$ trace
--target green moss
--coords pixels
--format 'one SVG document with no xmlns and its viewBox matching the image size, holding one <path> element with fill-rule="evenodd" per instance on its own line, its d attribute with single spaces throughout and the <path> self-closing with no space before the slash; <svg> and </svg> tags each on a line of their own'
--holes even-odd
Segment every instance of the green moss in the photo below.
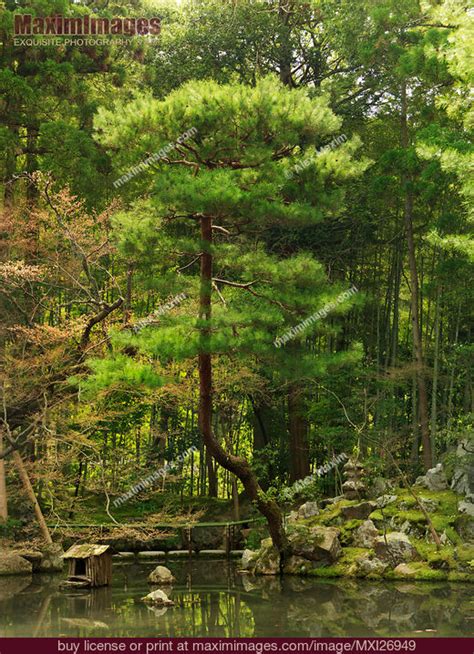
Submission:
<svg viewBox="0 0 474 654">
<path fill-rule="evenodd" d="M 415 524 L 426 523 L 426 519 L 424 515 L 421 511 L 417 510 L 407 510 L 405 511 L 401 511 L 395 514 L 393 514 L 398 516 L 401 522 L 407 521 Z"/>
<path fill-rule="evenodd" d="M 414 574 L 409 576 L 405 576 L 398 573 L 394 570 L 387 571 L 384 576 L 388 579 L 411 579 L 417 581 L 424 581 L 443 580 L 447 579 L 447 574 L 445 571 L 432 569 L 426 562 L 416 562 L 407 564 L 410 570 L 415 572 Z"/>
<path fill-rule="evenodd" d="M 456 554 L 459 561 L 465 562 L 469 562 L 474 561 L 474 545 L 466 543 L 459 545 L 456 549 Z"/>
<path fill-rule="evenodd" d="M 473 573 L 462 572 L 454 571 L 450 571 L 448 574 L 448 579 L 449 581 L 460 582 L 474 582 L 474 577 Z"/>
<path fill-rule="evenodd" d="M 380 509 L 376 509 L 376 510 L 372 512 L 369 516 L 369 520 L 370 519 L 374 522 L 379 522 L 384 520 L 384 517 Z"/>
<path fill-rule="evenodd" d="M 350 577 L 356 576 L 355 569 L 355 563 L 358 558 L 369 555 L 372 551 L 365 548 L 348 547 L 344 547 L 341 555 L 337 562 L 331 565 L 312 569 L 308 573 L 309 575 L 321 578 Z"/>
<path fill-rule="evenodd" d="M 342 525 L 339 538 L 340 541 L 343 546 L 347 545 L 351 540 L 353 531 L 359 527 L 364 521 L 359 519 L 352 519 Z"/>
</svg>

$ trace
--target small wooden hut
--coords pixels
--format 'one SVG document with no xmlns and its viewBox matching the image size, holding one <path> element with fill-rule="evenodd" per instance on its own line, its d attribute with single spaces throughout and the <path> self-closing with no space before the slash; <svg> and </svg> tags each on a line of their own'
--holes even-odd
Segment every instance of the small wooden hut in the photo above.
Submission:
<svg viewBox="0 0 474 654">
<path fill-rule="evenodd" d="M 92 587 L 92 588 L 111 585 L 112 576 L 112 548 L 108 545 L 86 544 L 73 545 L 65 554 L 63 558 L 68 560 L 69 565 L 68 580 L 61 585 L 64 587 Z"/>
</svg>

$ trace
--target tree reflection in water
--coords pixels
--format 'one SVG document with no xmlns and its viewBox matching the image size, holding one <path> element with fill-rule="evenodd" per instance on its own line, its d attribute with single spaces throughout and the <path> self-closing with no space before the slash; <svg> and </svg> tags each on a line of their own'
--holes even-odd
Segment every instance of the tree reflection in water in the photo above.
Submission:
<svg viewBox="0 0 474 654">
<path fill-rule="evenodd" d="M 457 636 L 470 634 L 472 622 L 470 611 L 471 586 L 467 584 L 432 583 L 370 582 L 351 580 L 319 580 L 295 577 L 254 577 L 239 574 L 235 563 L 219 560 L 167 561 L 177 581 L 169 593 L 176 606 L 166 609 L 147 606 L 139 599 L 150 590 L 146 580 L 154 564 L 114 566 L 113 586 L 93 590 L 69 592 L 59 591 L 60 576 L 36 576 L 32 578 L 3 578 L 0 582 L 0 636 L 89 636 L 142 637 L 161 636 L 186 637 L 319 636 L 395 636 L 428 635 Z"/>
</svg>

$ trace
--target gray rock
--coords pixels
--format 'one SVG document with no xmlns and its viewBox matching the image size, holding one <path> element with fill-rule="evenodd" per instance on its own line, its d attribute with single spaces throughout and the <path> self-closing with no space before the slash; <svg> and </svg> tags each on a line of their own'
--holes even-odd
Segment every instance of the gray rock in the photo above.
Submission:
<svg viewBox="0 0 474 654">
<path fill-rule="evenodd" d="M 62 546 L 58 542 L 42 547 L 41 552 L 43 556 L 38 569 L 41 572 L 62 572 L 64 565 L 63 557 L 64 553 Z"/>
<path fill-rule="evenodd" d="M 43 559 L 43 555 L 40 551 L 36 550 L 19 550 L 14 553 L 29 561 L 32 565 L 33 572 L 40 572 L 41 563 Z"/>
<path fill-rule="evenodd" d="M 405 563 L 401 563 L 395 567 L 394 572 L 397 576 L 405 578 L 412 578 L 412 577 L 416 576 L 416 570 L 411 567 L 410 566 L 410 565 Z"/>
<path fill-rule="evenodd" d="M 356 519 L 364 520 L 374 511 L 377 506 L 375 502 L 367 501 L 354 505 L 348 506 L 344 506 L 340 509 L 345 519 L 349 520 Z"/>
<path fill-rule="evenodd" d="M 258 552 L 254 567 L 254 573 L 258 575 L 278 575 L 280 572 L 280 555 L 276 548 L 273 546 L 271 537 L 263 540 L 261 548 Z"/>
<path fill-rule="evenodd" d="M 423 475 L 417 478 L 415 485 L 423 487 L 433 491 L 440 491 L 448 489 L 448 483 L 442 464 L 438 463 L 434 468 L 430 469 Z"/>
<path fill-rule="evenodd" d="M 459 513 L 455 519 L 454 525 L 456 532 L 460 535 L 462 539 L 470 543 L 474 541 L 474 518 L 466 513 Z"/>
<path fill-rule="evenodd" d="M 463 500 L 458 503 L 458 509 L 459 513 L 464 514 L 466 514 L 471 517 L 474 517 L 474 503 L 471 502 L 467 500 Z"/>
<path fill-rule="evenodd" d="M 321 507 L 326 507 L 330 505 L 335 504 L 339 502 L 344 499 L 345 499 L 344 495 L 336 496 L 335 497 L 322 499 L 320 502 Z"/>
<path fill-rule="evenodd" d="M 319 510 L 318 505 L 316 501 L 308 501 L 299 507 L 298 512 L 298 518 L 308 518 L 319 514 Z"/>
<path fill-rule="evenodd" d="M 474 501 L 474 440 L 465 439 L 459 443 L 456 452 L 456 456 L 454 472 L 451 482 L 451 488 L 457 493 L 464 496 L 469 500 Z"/>
<path fill-rule="evenodd" d="M 379 537 L 379 532 L 371 520 L 367 520 L 362 523 L 354 533 L 353 541 L 355 547 L 362 547 L 371 549 L 375 544 L 376 539 Z"/>
<path fill-rule="evenodd" d="M 365 556 L 357 559 L 355 563 L 356 565 L 356 571 L 359 576 L 378 575 L 383 574 L 387 567 L 387 563 L 384 562 L 377 558 L 370 558 L 369 556 Z"/>
<path fill-rule="evenodd" d="M 384 536 L 378 537 L 375 542 L 374 547 L 375 553 L 382 561 L 390 563 L 393 566 L 406 562 L 419 560 L 420 556 L 415 548 L 411 543 L 407 535 L 400 532 L 392 532 Z"/>
<path fill-rule="evenodd" d="M 171 585 L 175 580 L 175 578 L 167 567 L 159 565 L 151 572 L 148 578 L 149 583 L 154 584 L 167 585 Z"/>
<path fill-rule="evenodd" d="M 161 590 L 156 590 L 151 592 L 141 599 L 146 603 L 156 606 L 173 606 L 174 602 Z"/>
<path fill-rule="evenodd" d="M 391 485 L 389 481 L 382 477 L 376 477 L 372 482 L 370 488 L 370 495 L 372 498 L 376 498 L 387 493 L 390 489 Z"/>
<path fill-rule="evenodd" d="M 430 499 L 428 498 L 420 497 L 421 504 L 422 504 L 425 509 L 428 513 L 432 513 L 436 511 L 439 507 L 439 503 L 435 500 Z"/>
<path fill-rule="evenodd" d="M 32 563 L 13 552 L 0 553 L 0 576 L 17 575 L 31 575 L 33 568 Z"/>
<path fill-rule="evenodd" d="M 252 568 L 254 563 L 258 556 L 258 552 L 249 549 L 245 549 L 242 555 L 241 566 L 241 570 L 249 570 Z"/>
<path fill-rule="evenodd" d="M 319 561 L 331 564 L 341 555 L 341 548 L 339 540 L 339 530 L 333 527 L 316 527 L 295 530 L 289 537 L 292 551 L 295 555 L 314 561 Z"/>
<path fill-rule="evenodd" d="M 383 508 L 393 503 L 397 500 L 397 496 L 395 495 L 382 495 L 376 499 L 377 506 L 380 508 Z"/>
<path fill-rule="evenodd" d="M 284 574 L 304 574 L 308 570 L 312 568 L 311 562 L 306 559 L 302 557 L 296 556 L 290 556 L 285 562 L 283 569 Z"/>
</svg>

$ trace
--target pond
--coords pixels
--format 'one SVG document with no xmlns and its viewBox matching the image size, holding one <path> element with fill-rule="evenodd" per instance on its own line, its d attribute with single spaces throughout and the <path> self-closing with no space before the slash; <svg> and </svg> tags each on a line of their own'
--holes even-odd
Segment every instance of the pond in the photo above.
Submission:
<svg viewBox="0 0 474 654">
<path fill-rule="evenodd" d="M 32 578 L 0 577 L 0 637 L 56 637 L 60 636 L 81 637 L 259 637 L 298 636 L 302 637 L 387 636 L 467 636 L 473 633 L 473 616 L 472 585 L 422 582 L 368 582 L 353 580 L 321 580 L 293 577 L 277 578 L 242 575 L 234 561 L 186 559 L 166 562 L 177 579 L 170 594 L 176 605 L 167 609 L 151 608 L 139 600 L 149 591 L 147 576 L 156 564 L 114 564 L 112 586 L 88 591 L 61 591 L 58 587 L 62 575 L 40 575 Z"/>
</svg>

